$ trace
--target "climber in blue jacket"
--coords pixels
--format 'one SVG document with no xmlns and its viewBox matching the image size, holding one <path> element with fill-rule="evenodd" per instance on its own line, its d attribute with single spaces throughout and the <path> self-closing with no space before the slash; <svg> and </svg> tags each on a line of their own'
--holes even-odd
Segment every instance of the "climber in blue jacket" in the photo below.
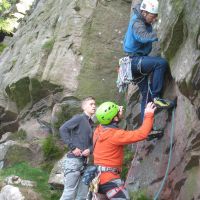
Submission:
<svg viewBox="0 0 200 200">
<path fill-rule="evenodd" d="M 124 38 L 123 47 L 124 52 L 131 58 L 131 68 L 134 79 L 138 85 L 140 91 L 142 95 L 141 110 L 141 119 L 143 120 L 145 106 L 149 101 L 153 101 L 156 106 L 162 108 L 168 108 L 171 104 L 166 100 L 160 98 L 160 94 L 163 86 L 163 81 L 165 72 L 168 66 L 168 64 L 166 60 L 160 57 L 148 56 L 152 49 L 152 43 L 158 40 L 156 33 L 152 30 L 152 24 L 156 21 L 158 13 L 158 0 L 143 0 L 142 3 L 137 5 L 134 9 L 134 11 L 129 23 L 127 31 Z M 149 74 L 152 74 L 151 81 L 148 80 Z"/>
</svg>

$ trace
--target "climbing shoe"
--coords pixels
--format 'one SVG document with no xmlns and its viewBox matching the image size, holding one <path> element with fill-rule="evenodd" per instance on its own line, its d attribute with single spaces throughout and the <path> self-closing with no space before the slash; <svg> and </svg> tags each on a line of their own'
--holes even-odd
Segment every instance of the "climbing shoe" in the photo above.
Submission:
<svg viewBox="0 0 200 200">
<path fill-rule="evenodd" d="M 154 139 L 161 139 L 162 138 L 164 134 L 164 130 L 152 130 L 150 134 L 148 135 L 147 140 L 148 141 L 150 141 Z"/>
<path fill-rule="evenodd" d="M 156 98 L 155 97 L 153 101 L 154 103 L 157 108 L 166 109 L 170 108 L 174 106 L 172 101 L 166 99 L 162 99 L 157 97 Z"/>
</svg>

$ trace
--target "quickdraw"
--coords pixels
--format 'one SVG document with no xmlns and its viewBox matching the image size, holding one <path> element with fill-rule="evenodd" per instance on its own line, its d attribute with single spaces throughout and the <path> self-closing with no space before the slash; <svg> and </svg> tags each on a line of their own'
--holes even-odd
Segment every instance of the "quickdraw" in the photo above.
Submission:
<svg viewBox="0 0 200 200">
<path fill-rule="evenodd" d="M 87 197 L 87 200 L 89 200 L 89 198 L 91 195 L 92 193 L 92 199 L 90 200 L 99 200 L 98 196 L 97 195 L 99 187 L 100 178 L 101 172 L 99 172 L 97 176 L 91 181 L 89 185 L 89 189 Z"/>
</svg>

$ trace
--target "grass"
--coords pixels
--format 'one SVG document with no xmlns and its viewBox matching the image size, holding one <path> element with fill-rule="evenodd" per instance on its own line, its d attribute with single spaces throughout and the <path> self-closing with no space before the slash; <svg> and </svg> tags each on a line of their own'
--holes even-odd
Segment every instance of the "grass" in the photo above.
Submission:
<svg viewBox="0 0 200 200">
<path fill-rule="evenodd" d="M 39 168 L 34 168 L 29 165 L 28 164 L 23 162 L 24 163 L 19 163 L 14 165 L 11 167 L 0 170 L 0 179 L 2 180 L 6 177 L 10 176 L 11 175 L 16 175 L 23 179 L 34 181 L 37 183 L 36 188 L 33 189 L 40 194 L 41 194 L 43 200 L 58 200 L 61 195 L 61 193 L 62 191 L 51 190 L 49 184 L 48 186 L 48 182 L 49 174 L 45 171 Z"/>
<path fill-rule="evenodd" d="M 44 155 L 45 159 L 48 160 L 55 160 L 61 158 L 63 154 L 61 149 L 56 145 L 56 138 L 54 138 L 54 137 L 50 135 L 51 136 L 49 136 L 44 140 L 42 144 L 42 148 Z"/>
<path fill-rule="evenodd" d="M 10 136 L 10 139 L 15 140 L 23 141 L 26 140 L 27 136 L 27 134 L 25 130 L 21 129 L 20 130 L 14 133 Z"/>
<path fill-rule="evenodd" d="M 51 171 L 56 161 L 62 157 L 63 155 L 67 150 L 68 149 L 61 149 L 56 142 L 56 138 L 51 135 L 49 136 L 43 140 L 42 145 L 42 150 L 44 155 L 45 161 L 42 165 L 42 169 L 44 169 L 49 172 Z"/>
<path fill-rule="evenodd" d="M 146 192 L 143 190 L 137 190 L 139 191 L 131 192 L 130 195 L 131 200 L 153 200 L 151 198 L 147 197 Z"/>
</svg>

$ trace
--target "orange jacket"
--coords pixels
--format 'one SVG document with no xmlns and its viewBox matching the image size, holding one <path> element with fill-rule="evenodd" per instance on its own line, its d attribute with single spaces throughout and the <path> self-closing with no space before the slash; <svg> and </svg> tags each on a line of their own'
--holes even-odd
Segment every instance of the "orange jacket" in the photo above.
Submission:
<svg viewBox="0 0 200 200">
<path fill-rule="evenodd" d="M 94 133 L 93 139 L 94 149 L 93 156 L 94 154 L 94 164 L 103 166 L 108 167 L 112 167 L 117 168 L 121 171 L 124 154 L 123 156 L 123 149 L 124 145 L 130 144 L 139 141 L 146 139 L 153 126 L 153 113 L 146 113 L 145 118 L 144 116 L 144 121 L 141 127 L 135 130 L 131 131 L 127 131 L 122 129 L 116 128 L 104 127 L 100 125 L 97 127 Z M 100 179 L 100 184 L 104 184 L 112 179 L 121 177 L 118 175 L 120 174 L 115 174 L 111 172 L 105 172 L 101 174 Z"/>
</svg>

